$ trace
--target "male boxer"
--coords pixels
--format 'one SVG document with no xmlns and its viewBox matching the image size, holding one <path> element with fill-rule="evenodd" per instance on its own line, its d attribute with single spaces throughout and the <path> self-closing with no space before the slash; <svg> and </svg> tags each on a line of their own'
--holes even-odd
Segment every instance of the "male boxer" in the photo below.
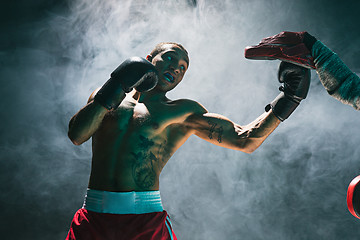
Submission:
<svg viewBox="0 0 360 240">
<path fill-rule="evenodd" d="M 338 55 L 313 36 L 306 32 L 282 32 L 278 34 L 264 39 L 257 45 L 245 48 L 245 57 L 251 59 L 277 59 L 299 65 L 304 67 L 316 69 L 320 80 L 322 84 L 330 95 L 343 103 L 351 106 L 360 111 L 360 78 L 345 65 Z M 347 199 L 348 209 L 355 217 L 360 218 L 360 175 L 352 180 L 348 188 Z"/>
<path fill-rule="evenodd" d="M 189 65 L 188 53 L 179 43 L 159 43 L 146 59 L 136 57 L 126 60 L 111 74 L 111 78 L 98 90 L 91 95 L 86 106 L 73 116 L 69 124 L 69 139 L 78 146 L 92 137 L 92 148 L 93 152 L 91 173 L 88 188 L 83 207 L 77 211 L 71 224 L 67 239 L 176 239 L 167 213 L 162 207 L 159 189 L 159 176 L 164 166 L 177 149 L 193 134 L 213 144 L 249 153 L 257 149 L 275 128 L 291 114 L 307 94 L 310 80 L 310 70 L 288 63 L 281 63 L 278 75 L 279 81 L 283 84 L 281 93 L 266 107 L 266 111 L 249 125 L 241 126 L 218 114 L 209 113 L 200 103 L 188 99 L 172 100 L 166 97 L 166 93 L 176 87 L 181 81 Z"/>
</svg>

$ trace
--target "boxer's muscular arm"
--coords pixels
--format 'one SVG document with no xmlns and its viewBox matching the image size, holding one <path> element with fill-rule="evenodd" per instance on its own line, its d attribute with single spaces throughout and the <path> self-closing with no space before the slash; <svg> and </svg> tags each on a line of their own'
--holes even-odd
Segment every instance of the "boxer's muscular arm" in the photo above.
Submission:
<svg viewBox="0 0 360 240">
<path fill-rule="evenodd" d="M 79 145 L 83 143 L 89 139 L 93 135 L 100 125 L 105 115 L 109 111 L 101 105 L 96 101 L 94 101 L 94 97 L 99 89 L 98 89 L 93 92 L 89 98 L 87 105 L 85 106 L 78 112 L 72 117 L 69 123 L 68 136 L 75 145 Z M 125 97 L 125 93 L 123 93 L 123 97 Z"/>
<path fill-rule="evenodd" d="M 98 128 L 108 110 L 106 109 L 95 101 L 91 101 L 77 113 L 72 117 L 69 123 L 68 136 L 75 145 L 79 145 L 88 140 L 95 132 Z"/>
<path fill-rule="evenodd" d="M 203 108 L 203 112 L 193 114 L 189 116 L 185 122 L 189 128 L 192 134 L 194 134 L 207 141 L 216 145 L 231 149 L 238 150 L 248 153 L 251 153 L 257 149 L 277 126 L 282 122 L 271 112 L 273 111 L 266 112 L 249 124 L 244 126 L 241 126 L 233 122 L 227 118 L 219 114 L 209 113 Z"/>
<path fill-rule="evenodd" d="M 131 91 L 134 87 L 139 92 L 151 90 L 156 86 L 158 80 L 156 68 L 146 59 L 135 57 L 133 57 L 126 60 L 117 68 L 111 73 L 111 78 L 99 89 L 92 93 L 88 101 L 88 104 L 72 117 L 69 124 L 68 136 L 75 145 L 79 145 L 88 140 L 93 135 L 100 125 L 106 113 L 117 108 L 125 97 L 125 93 Z"/>
<path fill-rule="evenodd" d="M 208 113 L 199 103 L 195 109 L 195 113 L 190 115 L 185 122 L 194 134 L 214 144 L 228 148 L 242 151 L 247 153 L 251 153 L 257 149 L 279 124 L 282 121 L 286 120 L 298 106 L 302 100 L 306 98 L 308 92 L 310 81 L 310 72 L 309 70 L 290 63 L 282 62 L 279 67 L 278 77 L 279 81 L 284 84 L 280 88 L 282 92 L 265 108 L 266 112 L 249 124 L 245 126 L 241 126 L 220 115 Z"/>
<path fill-rule="evenodd" d="M 286 120 L 298 106 L 302 100 L 306 98 L 308 92 L 310 81 L 310 71 L 302 67 L 290 63 L 282 62 L 279 67 L 278 76 L 279 82 L 284 83 L 281 87 L 281 93 L 265 108 L 266 112 L 249 124 L 245 126 L 241 126 L 220 115 L 208 113 L 199 103 L 194 109 L 197 113 L 189 116 L 186 121 L 192 131 L 192 133 L 214 144 L 240 151 L 250 153 L 256 150 L 278 125 L 282 121 Z"/>
</svg>

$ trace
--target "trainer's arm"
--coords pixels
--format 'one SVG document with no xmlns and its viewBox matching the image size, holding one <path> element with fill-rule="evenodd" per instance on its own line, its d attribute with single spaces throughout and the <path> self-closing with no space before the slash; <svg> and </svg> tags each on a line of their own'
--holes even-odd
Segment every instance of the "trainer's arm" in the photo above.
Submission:
<svg viewBox="0 0 360 240">
<path fill-rule="evenodd" d="M 339 58 L 337 54 L 332 51 L 319 41 L 317 41 L 312 48 L 312 53 L 314 57 L 315 66 L 321 82 L 330 95 L 345 104 L 349 105 L 353 107 L 357 110 L 360 110 L 360 78 L 345 65 L 343 61 Z"/>
<path fill-rule="evenodd" d="M 248 153 L 251 153 L 256 150 L 281 122 L 271 111 L 266 112 L 248 125 L 242 126 L 233 122 L 220 114 L 208 113 L 205 109 L 203 114 L 193 114 L 187 118 L 186 123 L 190 129 L 191 133 L 196 135 L 205 140 L 216 145 L 231 149 L 238 150 Z"/>
<path fill-rule="evenodd" d="M 319 78 L 322 84 L 327 91 L 331 96 L 345 104 L 349 105 L 353 107 L 357 110 L 360 110 L 360 78 L 346 66 L 344 62 L 340 59 L 338 55 L 330 49 L 320 41 L 313 36 L 308 33 L 305 33 L 304 38 L 304 42 L 309 50 L 311 51 Z"/>
</svg>

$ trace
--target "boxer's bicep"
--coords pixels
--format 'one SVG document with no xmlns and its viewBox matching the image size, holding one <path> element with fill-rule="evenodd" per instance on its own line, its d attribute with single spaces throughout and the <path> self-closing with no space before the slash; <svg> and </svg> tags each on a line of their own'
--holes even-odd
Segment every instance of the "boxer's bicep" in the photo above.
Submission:
<svg viewBox="0 0 360 240">
<path fill-rule="evenodd" d="M 203 114 L 195 114 L 191 116 L 187 119 L 187 123 L 193 134 L 213 144 L 224 147 L 245 152 L 250 152 L 247 150 L 248 136 L 249 136 L 245 129 L 239 125 L 234 123 L 229 119 L 221 115 L 212 113 L 205 113 Z"/>
</svg>

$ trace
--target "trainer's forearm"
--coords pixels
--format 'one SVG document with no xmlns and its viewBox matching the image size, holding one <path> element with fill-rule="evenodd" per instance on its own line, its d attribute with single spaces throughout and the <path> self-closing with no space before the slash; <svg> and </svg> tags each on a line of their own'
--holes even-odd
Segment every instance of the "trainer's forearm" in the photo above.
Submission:
<svg viewBox="0 0 360 240">
<path fill-rule="evenodd" d="M 255 120 L 249 124 L 243 127 L 242 127 L 241 131 L 238 132 L 238 136 L 241 138 L 247 138 L 245 150 L 244 152 L 250 153 L 256 150 L 274 130 L 278 127 L 281 122 L 273 113 L 271 110 L 267 112 L 266 112 L 261 115 Z"/>
<path fill-rule="evenodd" d="M 68 136 L 75 145 L 79 145 L 86 141 L 93 135 L 100 125 L 104 117 L 108 110 L 101 105 L 95 101 L 91 101 L 77 113 L 73 116 L 69 123 Z"/>
<path fill-rule="evenodd" d="M 317 72 L 319 76 L 321 82 L 330 95 L 337 99 L 345 104 L 353 106 L 356 110 L 360 110 L 360 78 L 346 66 L 342 60 L 332 51 L 322 43 L 320 41 L 316 41 L 312 48 L 312 53 Z"/>
</svg>

